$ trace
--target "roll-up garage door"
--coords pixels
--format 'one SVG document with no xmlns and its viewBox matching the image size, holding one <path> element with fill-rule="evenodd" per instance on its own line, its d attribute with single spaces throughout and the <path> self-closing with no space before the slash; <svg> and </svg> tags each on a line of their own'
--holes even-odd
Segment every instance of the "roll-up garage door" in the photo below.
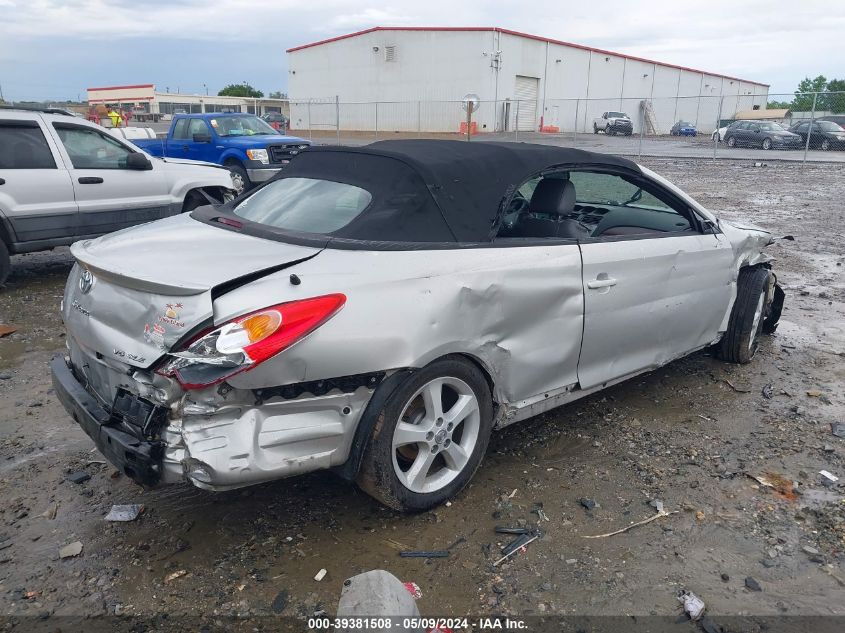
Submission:
<svg viewBox="0 0 845 633">
<path fill-rule="evenodd" d="M 519 101 L 517 121 L 517 129 L 520 131 L 537 131 L 536 121 L 537 105 L 539 89 L 539 79 L 537 78 L 517 75 L 515 86 L 515 99 Z"/>
</svg>

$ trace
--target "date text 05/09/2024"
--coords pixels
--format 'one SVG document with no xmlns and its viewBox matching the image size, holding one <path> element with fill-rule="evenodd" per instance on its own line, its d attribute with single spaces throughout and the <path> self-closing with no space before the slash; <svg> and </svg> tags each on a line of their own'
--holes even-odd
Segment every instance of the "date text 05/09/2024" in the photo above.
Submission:
<svg viewBox="0 0 845 633">
<path fill-rule="evenodd" d="M 309 618 L 308 623 L 308 630 L 375 631 L 394 630 L 398 632 L 423 630 L 429 633 L 456 633 L 460 631 L 503 630 L 528 630 L 525 620 L 506 617 L 490 616 L 474 618 L 461 617 L 457 618 L 413 617 L 383 617 L 343 617 L 329 618 L 325 617 Z"/>
</svg>

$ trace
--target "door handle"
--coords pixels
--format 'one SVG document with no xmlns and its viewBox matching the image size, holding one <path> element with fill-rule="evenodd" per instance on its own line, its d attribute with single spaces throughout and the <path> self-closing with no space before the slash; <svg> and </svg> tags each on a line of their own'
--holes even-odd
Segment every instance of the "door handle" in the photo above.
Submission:
<svg viewBox="0 0 845 633">
<path fill-rule="evenodd" d="M 183 151 L 189 151 L 189 146 L 187 145 L 183 145 L 182 148 Z"/>
<path fill-rule="evenodd" d="M 81 184 L 101 184 L 105 181 L 100 177 L 79 177 L 77 181 Z"/>
<path fill-rule="evenodd" d="M 587 287 L 590 289 L 596 289 L 605 288 L 617 285 L 617 281 L 615 278 L 603 277 L 604 278 L 599 278 L 587 282 Z"/>
</svg>

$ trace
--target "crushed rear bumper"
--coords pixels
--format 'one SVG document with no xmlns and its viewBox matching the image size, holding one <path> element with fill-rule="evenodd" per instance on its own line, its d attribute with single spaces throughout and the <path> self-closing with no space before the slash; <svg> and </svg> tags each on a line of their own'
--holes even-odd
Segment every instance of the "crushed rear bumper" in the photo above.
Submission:
<svg viewBox="0 0 845 633">
<path fill-rule="evenodd" d="M 95 443 L 99 451 L 122 473 L 142 485 L 153 486 L 160 483 L 164 448 L 163 442 L 150 441 L 129 432 L 88 392 L 78 380 L 62 355 L 57 355 L 51 360 L 50 365 L 53 385 L 58 398 L 67 411 L 86 433 Z"/>
</svg>

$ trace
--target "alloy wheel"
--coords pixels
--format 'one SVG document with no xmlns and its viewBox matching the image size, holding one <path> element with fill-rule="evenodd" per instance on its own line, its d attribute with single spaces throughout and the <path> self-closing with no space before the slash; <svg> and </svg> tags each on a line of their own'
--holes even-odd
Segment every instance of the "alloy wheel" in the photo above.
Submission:
<svg viewBox="0 0 845 633">
<path fill-rule="evenodd" d="M 425 384 L 413 394 L 406 404 L 395 428 L 392 440 L 392 459 L 394 471 L 402 485 L 412 492 L 424 494 L 440 490 L 454 480 L 466 467 L 479 439 L 480 422 L 481 416 L 478 399 L 471 387 L 461 379 L 446 376 L 433 379 Z"/>
</svg>

